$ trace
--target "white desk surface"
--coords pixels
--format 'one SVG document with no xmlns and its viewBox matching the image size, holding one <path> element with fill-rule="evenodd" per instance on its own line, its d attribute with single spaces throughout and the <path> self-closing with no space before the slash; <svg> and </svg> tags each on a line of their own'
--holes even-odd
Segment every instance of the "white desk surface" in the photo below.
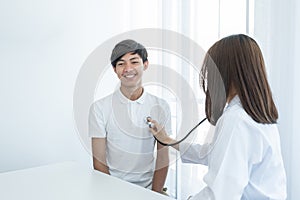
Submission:
<svg viewBox="0 0 300 200">
<path fill-rule="evenodd" d="M 15 171 L 3 173 L 0 173 L 0 199 L 5 200 L 61 200 L 59 199 L 68 200 L 120 200 L 124 199 L 133 200 L 169 200 L 173 199 L 152 191 L 121 180 L 117 178 L 101 173 L 90 168 L 85 168 L 74 162 L 66 162 L 57 164 L 50 165 Z"/>
</svg>

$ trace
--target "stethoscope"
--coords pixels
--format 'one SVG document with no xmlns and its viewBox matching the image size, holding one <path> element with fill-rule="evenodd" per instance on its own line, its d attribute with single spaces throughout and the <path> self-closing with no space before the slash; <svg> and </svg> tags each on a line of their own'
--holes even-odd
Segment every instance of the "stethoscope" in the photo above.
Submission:
<svg viewBox="0 0 300 200">
<path fill-rule="evenodd" d="M 187 133 L 185 137 L 184 137 L 180 140 L 173 143 L 166 143 L 162 142 L 159 140 L 154 136 L 154 137 L 158 143 L 159 143 L 164 146 L 173 146 L 178 144 L 185 140 L 197 127 L 198 129 L 198 126 L 202 124 L 207 118 L 202 119 L 198 124 L 197 124 Z M 153 128 L 154 127 L 153 123 L 148 120 L 152 118 L 150 117 L 146 117 L 146 123 L 148 124 L 149 128 Z"/>
</svg>

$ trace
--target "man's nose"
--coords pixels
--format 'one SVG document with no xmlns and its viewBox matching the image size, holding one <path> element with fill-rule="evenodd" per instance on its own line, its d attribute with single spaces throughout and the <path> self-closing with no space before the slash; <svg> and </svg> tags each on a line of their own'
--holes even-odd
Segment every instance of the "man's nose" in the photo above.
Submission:
<svg viewBox="0 0 300 200">
<path fill-rule="evenodd" d="M 129 63 L 127 63 L 126 65 L 125 63 L 124 71 L 127 72 L 132 70 L 133 69 L 133 65 Z"/>
</svg>

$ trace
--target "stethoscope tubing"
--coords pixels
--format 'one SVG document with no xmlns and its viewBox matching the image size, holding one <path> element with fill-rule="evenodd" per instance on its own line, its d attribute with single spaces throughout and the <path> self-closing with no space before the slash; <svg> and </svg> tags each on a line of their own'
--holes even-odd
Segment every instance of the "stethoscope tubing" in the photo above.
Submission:
<svg viewBox="0 0 300 200">
<path fill-rule="evenodd" d="M 178 144 L 185 140 L 197 127 L 198 129 L 198 125 L 199 126 L 208 118 L 205 118 L 203 119 L 197 124 L 187 133 L 185 137 L 180 140 L 173 143 L 166 143 L 162 142 L 159 140 L 154 136 L 154 137 L 158 143 L 164 146 L 173 146 Z"/>
</svg>

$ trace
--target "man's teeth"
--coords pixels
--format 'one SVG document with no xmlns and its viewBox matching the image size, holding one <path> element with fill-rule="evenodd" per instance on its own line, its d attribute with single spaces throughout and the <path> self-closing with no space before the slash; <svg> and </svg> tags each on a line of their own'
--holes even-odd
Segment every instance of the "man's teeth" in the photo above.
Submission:
<svg viewBox="0 0 300 200">
<path fill-rule="evenodd" d="M 128 74 L 130 75 L 125 75 L 126 78 L 131 78 L 135 76 L 134 74 Z"/>
</svg>

